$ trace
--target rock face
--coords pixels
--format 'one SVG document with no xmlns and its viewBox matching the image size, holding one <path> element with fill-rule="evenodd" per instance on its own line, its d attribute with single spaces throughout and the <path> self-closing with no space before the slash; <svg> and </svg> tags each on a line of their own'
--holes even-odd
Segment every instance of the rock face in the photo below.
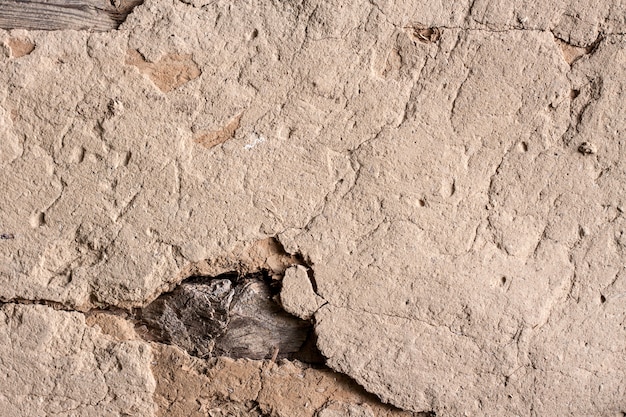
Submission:
<svg viewBox="0 0 626 417">
<path fill-rule="evenodd" d="M 243 408 L 274 415 L 307 415 L 279 405 L 282 400 L 264 400 L 262 366 L 293 368 L 292 362 L 198 361 L 169 346 L 137 339 L 129 329 L 130 309 L 146 307 L 189 276 L 265 270 L 279 278 L 286 274 L 281 298 L 287 311 L 314 322 L 318 346 L 328 366 L 352 378 L 367 391 L 398 408 L 388 412 L 440 415 L 618 415 L 626 413 L 626 313 L 622 301 L 626 291 L 626 151 L 624 6 L 615 2 L 496 3 L 485 0 L 446 3 L 306 1 L 252 2 L 149 0 L 135 8 L 118 31 L 0 31 L 0 191 L 0 299 L 3 303 L 0 400 L 13 415 L 120 415 L 167 415 L 168 410 L 199 408 L 244 416 Z M 349 394 L 343 399 L 326 396 L 310 415 L 384 416 L 377 402 Z M 164 379 L 186 381 L 180 370 L 150 363 L 151 350 L 175 356 L 207 401 L 191 406 Z M 243 382 L 250 381 L 241 397 L 214 393 Z M 227 378 L 230 367 L 241 365 L 251 376 Z M 315 384 L 302 384 L 289 398 L 311 393 Z M 278 378 L 272 398 L 291 381 Z M 207 379 L 224 381 L 206 392 Z M 120 313 L 113 318 L 97 308 Z"/>
</svg>

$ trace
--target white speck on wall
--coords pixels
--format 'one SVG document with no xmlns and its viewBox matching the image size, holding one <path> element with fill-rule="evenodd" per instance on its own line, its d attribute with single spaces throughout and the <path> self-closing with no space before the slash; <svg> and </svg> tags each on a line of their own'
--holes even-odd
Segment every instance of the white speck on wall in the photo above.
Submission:
<svg viewBox="0 0 626 417">
<path fill-rule="evenodd" d="M 253 149 L 253 148 L 262 143 L 266 141 L 266 138 L 261 135 L 255 134 L 257 133 L 252 133 L 250 136 L 251 141 L 250 143 L 245 145 L 243 149 L 249 150 Z"/>
</svg>

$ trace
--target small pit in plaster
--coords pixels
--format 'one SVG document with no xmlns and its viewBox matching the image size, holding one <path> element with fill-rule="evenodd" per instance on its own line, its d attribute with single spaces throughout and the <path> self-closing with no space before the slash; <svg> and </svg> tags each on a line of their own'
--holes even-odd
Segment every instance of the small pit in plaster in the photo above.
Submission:
<svg viewBox="0 0 626 417">
<path fill-rule="evenodd" d="M 528 143 L 526 142 L 521 142 L 520 145 L 520 150 L 523 152 L 527 152 L 528 150 Z"/>
<path fill-rule="evenodd" d="M 91 0 L 51 1 L 20 0 L 4 2 L 0 10 L 0 28 L 7 30 L 17 29 L 32 30 L 76 30 L 107 31 L 118 29 L 135 7 L 143 4 L 144 0 L 105 0 L 95 1 Z"/>
<path fill-rule="evenodd" d="M 419 24 L 415 24 L 404 27 L 406 31 L 407 30 L 413 39 L 417 40 L 421 43 L 428 44 L 437 42 L 440 38 L 442 33 L 441 29 L 434 27 L 429 27 Z"/>
<path fill-rule="evenodd" d="M 37 212 L 32 213 L 31 217 L 30 218 L 30 224 L 32 228 L 36 228 L 44 226 L 46 223 L 45 217 L 45 213 L 37 211 Z"/>
</svg>

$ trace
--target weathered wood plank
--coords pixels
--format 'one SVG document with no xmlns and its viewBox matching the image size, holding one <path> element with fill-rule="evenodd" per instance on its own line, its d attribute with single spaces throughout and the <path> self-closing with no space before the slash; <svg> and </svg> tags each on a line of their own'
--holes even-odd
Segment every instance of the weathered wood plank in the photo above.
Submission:
<svg viewBox="0 0 626 417">
<path fill-rule="evenodd" d="M 118 28 L 135 6 L 141 4 L 144 0 L 40 0 L 36 1 L 30 0 L 0 0 L 0 29 L 54 30 L 63 30 L 67 29 L 101 31 L 106 31 Z"/>
<path fill-rule="evenodd" d="M 266 281 L 270 278 L 262 272 L 241 276 L 236 273 L 229 273 L 214 277 L 193 277 L 177 286 L 172 292 L 163 294 L 144 308 L 135 311 L 139 333 L 146 339 L 176 345 L 191 354 L 203 358 L 214 356 L 228 356 L 234 358 L 262 359 L 298 357 L 304 359 L 318 360 L 305 343 L 312 328 L 311 322 L 300 319 L 285 312 L 274 299 L 273 288 Z M 271 281 L 277 286 L 279 281 Z"/>
</svg>

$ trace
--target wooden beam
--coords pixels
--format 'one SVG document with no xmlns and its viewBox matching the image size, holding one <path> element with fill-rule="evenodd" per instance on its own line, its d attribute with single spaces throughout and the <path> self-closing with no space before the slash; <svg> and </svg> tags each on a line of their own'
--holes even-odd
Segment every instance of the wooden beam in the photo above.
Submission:
<svg viewBox="0 0 626 417">
<path fill-rule="evenodd" d="M 0 0 L 0 29 L 51 30 L 65 30 L 69 29 L 78 30 L 105 31 L 117 29 L 134 7 L 143 3 L 143 0 Z"/>
</svg>

